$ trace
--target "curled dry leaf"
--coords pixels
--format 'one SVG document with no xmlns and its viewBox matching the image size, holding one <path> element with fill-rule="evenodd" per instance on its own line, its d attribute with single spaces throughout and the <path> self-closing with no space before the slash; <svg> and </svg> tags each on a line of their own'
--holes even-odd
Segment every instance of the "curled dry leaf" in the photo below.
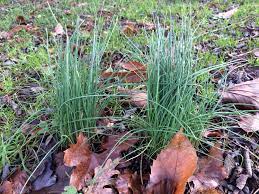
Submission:
<svg viewBox="0 0 259 194">
<path fill-rule="evenodd" d="M 27 174 L 19 169 L 17 169 L 15 173 L 7 180 L 0 186 L 0 193 L 7 194 L 20 194 L 25 183 L 27 179 Z"/>
<path fill-rule="evenodd" d="M 84 137 L 83 133 L 80 133 L 78 137 L 77 138 L 77 143 L 75 144 L 70 145 L 70 148 L 64 151 L 64 164 L 67 166 L 72 167 L 76 167 L 73 171 L 70 180 L 70 185 L 74 186 L 75 187 L 79 190 L 81 190 L 85 185 L 85 181 L 91 178 L 91 172 L 95 167 L 99 165 L 99 164 L 95 156 L 90 150 L 86 137 Z"/>
<path fill-rule="evenodd" d="M 113 193 L 111 188 L 105 188 L 105 186 L 114 186 L 113 176 L 116 175 L 120 174 L 121 173 L 117 170 L 115 170 L 115 168 L 119 163 L 120 160 L 119 159 L 115 159 L 113 162 L 111 159 L 108 159 L 105 164 L 104 166 L 99 166 L 95 168 L 94 173 L 95 174 L 94 177 L 90 183 L 90 184 L 87 189 L 84 190 L 84 193 L 89 194 L 98 194 L 109 193 Z"/>
<path fill-rule="evenodd" d="M 259 113 L 258 113 L 254 115 L 245 115 L 240 117 L 240 122 L 239 120 L 238 124 L 244 131 L 248 133 L 250 132 L 254 132 L 259 131 Z"/>
<path fill-rule="evenodd" d="M 209 156 L 199 159 L 198 164 L 199 169 L 191 179 L 193 181 L 194 185 L 194 192 L 199 192 L 210 189 L 213 189 L 217 187 L 221 181 L 228 177 L 227 171 L 224 167 L 223 162 L 223 154 L 221 150 L 220 149 L 220 144 L 217 144 L 211 148 L 209 154 Z"/>
<path fill-rule="evenodd" d="M 234 8 L 226 12 L 223 12 L 216 15 L 216 17 L 220 18 L 227 19 L 231 17 L 238 11 L 238 7 L 237 7 L 235 8 Z"/>
<path fill-rule="evenodd" d="M 185 190 L 186 183 L 188 178 L 192 176 L 196 168 L 198 159 L 196 153 L 196 151 L 188 139 L 180 130 L 172 139 L 169 145 L 164 149 L 160 153 L 157 158 L 153 163 L 151 170 L 150 181 L 147 188 L 147 193 L 166 193 L 183 194 Z"/>
<path fill-rule="evenodd" d="M 229 103 L 227 102 L 242 104 L 242 106 L 247 107 L 245 108 L 259 109 L 259 78 L 249 81 L 238 84 L 232 86 L 227 88 L 226 90 L 221 92 L 222 97 L 222 101 L 225 103 Z"/>
</svg>

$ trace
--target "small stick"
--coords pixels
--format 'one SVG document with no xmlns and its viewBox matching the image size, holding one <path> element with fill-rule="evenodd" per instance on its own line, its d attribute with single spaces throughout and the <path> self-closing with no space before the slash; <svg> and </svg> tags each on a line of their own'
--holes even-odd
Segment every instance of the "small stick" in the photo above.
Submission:
<svg viewBox="0 0 259 194">
<path fill-rule="evenodd" d="M 244 151 L 245 166 L 247 173 L 249 176 L 250 177 L 252 177 L 252 168 L 251 161 L 249 153 L 250 152 L 248 147 L 246 147 L 246 149 Z"/>
</svg>

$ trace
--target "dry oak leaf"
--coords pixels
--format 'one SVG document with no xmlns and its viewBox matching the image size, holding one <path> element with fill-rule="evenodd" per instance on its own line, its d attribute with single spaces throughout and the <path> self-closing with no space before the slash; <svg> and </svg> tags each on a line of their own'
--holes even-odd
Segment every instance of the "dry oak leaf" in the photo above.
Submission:
<svg viewBox="0 0 259 194">
<path fill-rule="evenodd" d="M 196 151 L 188 139 L 180 130 L 172 139 L 169 145 L 161 151 L 157 158 L 153 163 L 151 170 L 150 180 L 147 189 L 146 193 L 150 194 L 163 193 L 182 194 L 184 193 L 187 180 L 191 177 L 196 169 L 198 157 L 197 159 Z"/>
<path fill-rule="evenodd" d="M 84 137 L 83 133 L 80 133 L 78 137 L 77 138 L 77 143 L 75 144 L 71 144 L 69 149 L 65 150 L 64 153 L 64 164 L 67 166 L 72 167 L 76 167 L 73 171 L 70 178 L 70 185 L 71 185 L 77 188 L 77 190 L 81 190 L 85 185 L 86 180 L 87 180 L 92 177 L 90 176 L 91 172 L 95 167 L 99 165 L 99 164 L 94 153 L 91 152 L 86 137 Z"/>
<path fill-rule="evenodd" d="M 216 17 L 220 18 L 227 19 L 231 17 L 238 11 L 238 7 L 237 7 L 235 8 L 234 8 L 226 12 L 223 12 L 216 15 Z"/>
<path fill-rule="evenodd" d="M 222 102 L 227 103 L 229 102 L 234 103 L 242 104 L 242 106 L 248 107 L 254 109 L 259 109 L 259 78 L 258 78 L 251 81 L 243 82 L 239 84 L 237 84 L 227 88 L 226 90 L 221 92 L 222 98 Z"/>
<path fill-rule="evenodd" d="M 244 131 L 248 133 L 253 132 L 259 131 L 259 113 L 258 113 L 254 115 L 245 115 L 240 117 L 240 122 L 239 120 L 238 124 Z"/>
<path fill-rule="evenodd" d="M 15 173 L 6 181 L 0 186 L 0 193 L 7 194 L 20 194 L 25 183 L 27 179 L 27 175 L 26 172 L 22 171 L 19 169 L 17 169 Z"/>
<path fill-rule="evenodd" d="M 99 166 L 95 168 L 94 173 L 95 174 L 87 189 L 84 189 L 84 193 L 87 194 L 104 194 L 113 193 L 112 189 L 110 188 L 105 188 L 105 186 L 114 186 L 113 176 L 116 175 L 120 174 L 121 173 L 117 170 L 115 170 L 115 168 L 119 163 L 120 159 L 116 159 L 113 161 L 110 159 L 108 159 L 105 164 L 104 166 Z"/>
<path fill-rule="evenodd" d="M 209 152 L 209 156 L 199 159 L 198 164 L 199 169 L 191 179 L 193 181 L 194 185 L 194 192 L 200 191 L 201 192 L 205 190 L 212 189 L 213 189 L 219 186 L 220 182 L 225 179 L 229 177 L 223 163 L 223 154 L 221 150 L 220 149 L 220 144 L 218 143 L 211 148 Z"/>
</svg>

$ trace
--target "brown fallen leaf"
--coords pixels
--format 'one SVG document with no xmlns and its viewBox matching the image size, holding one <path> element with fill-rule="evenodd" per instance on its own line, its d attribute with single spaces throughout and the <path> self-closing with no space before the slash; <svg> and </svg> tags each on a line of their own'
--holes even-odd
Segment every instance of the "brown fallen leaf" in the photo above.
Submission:
<svg viewBox="0 0 259 194">
<path fill-rule="evenodd" d="M 135 61 L 130 61 L 128 62 L 122 63 L 121 66 L 125 69 L 131 71 L 146 71 L 146 66 L 139 62 Z"/>
<path fill-rule="evenodd" d="M 119 194 L 133 194 L 131 193 L 137 194 L 141 194 L 143 193 L 143 189 L 142 187 L 140 178 L 136 172 L 134 173 L 127 171 L 122 174 L 119 174 L 117 180 L 116 178 L 115 187 Z"/>
<path fill-rule="evenodd" d="M 104 71 L 103 73 L 102 71 L 101 77 L 104 79 L 117 77 L 121 78 L 123 82 L 130 83 L 136 83 L 145 81 L 147 78 L 146 72 L 144 71 L 136 71 L 138 72 L 130 71 L 117 71 L 119 72 Z"/>
<path fill-rule="evenodd" d="M 4 181 L 2 185 L 0 187 L 0 193 L 3 194 L 14 194 L 13 191 L 13 186 L 12 182 L 8 181 Z"/>
<path fill-rule="evenodd" d="M 122 77 L 122 81 L 126 83 L 137 83 L 142 82 L 146 80 L 147 80 L 147 76 L 145 71 L 136 71 L 138 72 L 131 71 L 133 72 L 129 72 L 126 76 Z"/>
<path fill-rule="evenodd" d="M 20 25 L 26 25 L 27 24 L 26 20 L 24 16 L 17 16 L 16 18 L 16 22 Z"/>
<path fill-rule="evenodd" d="M 19 169 L 17 169 L 15 173 L 7 180 L 0 186 L 0 193 L 7 194 L 20 194 L 24 186 L 26 181 L 27 181 L 27 176 L 26 172 L 22 171 Z"/>
<path fill-rule="evenodd" d="M 102 159 L 101 158 L 105 159 L 109 153 L 109 159 L 114 160 L 121 157 L 121 152 L 126 151 L 135 144 L 138 140 L 136 137 L 132 137 L 132 135 L 126 132 L 116 135 L 112 135 L 107 137 L 103 143 L 102 145 L 102 149 L 105 150 L 105 151 L 99 154 L 98 157 L 98 158 Z M 104 161 L 103 159 L 102 161 Z"/>
<path fill-rule="evenodd" d="M 76 167 L 73 171 L 70 180 L 70 185 L 71 185 L 77 188 L 77 190 L 81 190 L 85 185 L 85 181 L 91 178 L 91 171 L 93 171 L 95 167 L 97 167 L 99 164 L 95 156 L 90 150 L 86 137 L 84 137 L 83 133 L 80 133 L 78 137 L 77 138 L 77 143 L 75 144 L 71 144 L 69 149 L 65 150 L 64 153 L 64 164 L 67 166 L 72 167 Z"/>
<path fill-rule="evenodd" d="M 128 89 L 120 87 L 119 86 L 118 91 L 122 94 L 130 95 L 129 96 L 129 100 L 126 101 L 128 102 L 132 105 L 136 107 L 142 108 L 146 107 L 147 103 L 147 93 L 145 91 L 130 89 Z"/>
<path fill-rule="evenodd" d="M 9 39 L 11 39 L 14 35 L 22 30 L 26 30 L 24 31 L 29 32 L 36 31 L 38 28 L 31 26 L 33 25 L 28 24 L 26 25 L 18 25 L 12 28 L 8 33 L 6 38 Z"/>
<path fill-rule="evenodd" d="M 142 22 L 144 23 L 139 23 L 136 25 L 140 28 L 142 28 L 146 30 L 147 31 L 152 31 L 156 29 L 156 25 L 154 23 L 146 22 Z"/>
<path fill-rule="evenodd" d="M 148 194 L 154 193 L 183 194 L 185 190 L 186 183 L 189 177 L 191 177 L 196 169 L 197 163 L 198 157 L 197 159 L 196 151 L 190 142 L 187 137 L 185 137 L 182 131 L 178 131 L 172 139 L 168 146 L 161 151 L 157 158 L 153 163 L 151 170 L 150 180 L 146 190 Z"/>
<path fill-rule="evenodd" d="M 232 86 L 227 88 L 226 90 L 221 92 L 222 98 L 222 102 L 225 103 L 230 103 L 228 102 L 234 103 L 238 103 L 240 106 L 251 109 L 259 109 L 259 78 L 249 81 L 238 84 Z"/>
<path fill-rule="evenodd" d="M 228 177 L 228 175 L 225 168 L 224 169 L 223 160 L 223 154 L 221 150 L 220 149 L 220 143 L 216 144 L 210 149 L 209 154 L 208 156 L 203 158 L 199 159 L 198 164 L 199 169 L 191 179 L 193 181 L 194 185 L 194 192 L 217 188 L 221 181 Z"/>
<path fill-rule="evenodd" d="M 216 189 L 208 189 L 206 190 L 194 192 L 189 192 L 192 194 L 224 194 L 222 192 Z"/>
<path fill-rule="evenodd" d="M 94 173 L 95 174 L 93 178 L 90 182 L 89 186 L 85 189 L 84 188 L 84 193 L 89 194 L 96 194 L 113 193 L 111 188 L 105 188 L 105 186 L 112 186 L 114 185 L 113 176 L 121 173 L 117 170 L 115 170 L 115 168 L 119 163 L 120 160 L 119 159 L 115 159 L 113 162 L 111 159 L 108 159 L 105 164 L 104 166 L 99 166 L 95 168 Z"/>
<path fill-rule="evenodd" d="M 225 19 L 229 19 L 230 18 L 238 11 L 238 7 L 237 7 L 235 8 L 234 8 L 226 12 L 223 12 L 216 15 L 216 17 Z"/>
<path fill-rule="evenodd" d="M 123 34 L 125 34 L 127 36 L 132 36 L 136 35 L 138 31 L 135 25 L 130 23 L 126 24 L 128 25 L 123 26 L 122 30 Z"/>
<path fill-rule="evenodd" d="M 240 117 L 240 122 L 239 120 L 238 124 L 245 132 L 250 133 L 254 132 L 259 131 L 259 113 L 258 113 L 254 115 L 245 115 Z"/>
<path fill-rule="evenodd" d="M 59 35 L 63 35 L 65 32 L 62 25 L 59 23 L 58 23 L 55 28 L 53 34 L 55 36 Z"/>
</svg>

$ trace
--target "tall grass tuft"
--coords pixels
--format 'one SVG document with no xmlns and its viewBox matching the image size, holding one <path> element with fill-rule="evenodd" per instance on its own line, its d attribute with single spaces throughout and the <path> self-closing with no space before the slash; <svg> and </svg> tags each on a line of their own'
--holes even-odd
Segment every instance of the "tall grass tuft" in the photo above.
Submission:
<svg viewBox="0 0 259 194">
<path fill-rule="evenodd" d="M 150 138 L 150 154 L 154 154 L 167 144 L 172 137 L 180 128 L 184 128 L 185 133 L 194 142 L 201 139 L 201 132 L 208 127 L 212 119 L 216 113 L 216 98 L 207 96 L 205 95 L 208 90 L 208 85 L 203 83 L 201 86 L 198 80 L 198 75 L 209 71 L 205 69 L 196 69 L 193 53 L 193 36 L 191 28 L 191 20 L 184 18 L 176 31 L 173 24 L 169 31 L 158 25 L 157 30 L 149 38 L 149 51 L 146 55 L 146 62 L 148 65 L 147 75 L 148 73 L 147 87 L 148 99 L 146 125 L 147 134 Z"/>
<path fill-rule="evenodd" d="M 71 38 L 67 38 L 66 44 L 61 46 L 59 51 L 57 63 L 58 65 L 58 69 L 56 73 L 56 84 L 55 89 L 56 95 L 56 107 L 57 109 L 55 117 L 58 128 L 58 134 L 60 134 L 61 140 L 73 138 L 75 137 L 77 131 L 84 131 L 89 133 L 96 127 L 96 119 L 102 106 L 100 101 L 100 97 L 104 90 L 97 85 L 99 84 L 100 72 L 101 68 L 100 66 L 102 57 L 107 44 L 108 38 L 101 38 L 97 24 L 95 30 L 93 33 L 92 38 L 90 41 L 90 48 L 86 55 L 80 55 L 80 47 L 87 43 L 80 41 L 80 34 L 78 30 Z"/>
</svg>

